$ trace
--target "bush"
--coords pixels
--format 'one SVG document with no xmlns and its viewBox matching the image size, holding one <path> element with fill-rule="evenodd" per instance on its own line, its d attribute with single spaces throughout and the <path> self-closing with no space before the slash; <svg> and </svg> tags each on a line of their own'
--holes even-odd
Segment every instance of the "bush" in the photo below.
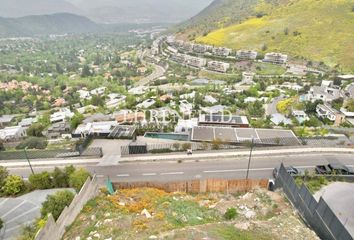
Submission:
<svg viewBox="0 0 354 240">
<path fill-rule="evenodd" d="M 75 170 L 69 177 L 69 186 L 73 188 L 78 192 L 79 192 L 84 183 L 86 182 L 87 178 L 91 176 L 89 172 L 86 170 L 82 168 Z"/>
<path fill-rule="evenodd" d="M 185 151 L 188 151 L 186 150 L 191 149 L 191 143 L 183 143 L 182 145 L 182 149 Z"/>
<path fill-rule="evenodd" d="M 228 208 L 224 215 L 225 219 L 230 220 L 234 219 L 236 218 L 238 214 L 235 208 Z"/>
<path fill-rule="evenodd" d="M 41 172 L 43 173 L 34 174 L 30 175 L 29 180 L 29 181 L 33 188 L 38 189 L 49 189 L 53 187 L 52 180 L 50 174 L 47 172 Z"/>
<path fill-rule="evenodd" d="M 0 186 L 3 186 L 5 180 L 8 176 L 8 170 L 4 167 L 0 166 Z"/>
<path fill-rule="evenodd" d="M 16 148 L 17 149 L 26 149 L 24 148 L 33 149 L 45 149 L 48 143 L 46 139 L 42 138 L 35 137 L 31 137 L 22 141 Z"/>
<path fill-rule="evenodd" d="M 10 196 L 14 196 L 24 191 L 25 189 L 25 185 L 23 180 L 20 176 L 14 175 L 9 175 L 5 180 L 3 185 L 2 190 L 6 195 Z"/>
<path fill-rule="evenodd" d="M 74 168 L 72 172 L 70 169 L 70 174 L 66 174 L 68 173 L 66 171 L 62 171 L 61 169 L 56 167 L 52 173 L 52 179 L 53 187 L 58 188 L 64 188 L 69 187 L 69 175 L 73 173 L 75 170 Z"/>
<path fill-rule="evenodd" d="M 47 196 L 47 197 L 46 201 L 42 204 L 41 212 L 42 218 L 44 218 L 50 213 L 51 213 L 54 219 L 57 220 L 62 212 L 65 208 L 67 206 L 69 206 L 72 201 L 74 197 L 74 193 L 68 190 L 63 190 L 65 191 L 59 191 L 52 195 Z"/>
<path fill-rule="evenodd" d="M 0 219 L 0 230 L 1 230 L 3 226 L 3 222 L 1 218 Z"/>
<path fill-rule="evenodd" d="M 153 154 L 164 153 L 170 153 L 173 151 L 171 149 L 167 148 L 164 148 L 160 149 L 153 149 L 149 151 L 149 152 Z"/>
<path fill-rule="evenodd" d="M 0 151 L 5 151 L 6 150 L 4 145 L 2 141 L 0 139 Z"/>
</svg>

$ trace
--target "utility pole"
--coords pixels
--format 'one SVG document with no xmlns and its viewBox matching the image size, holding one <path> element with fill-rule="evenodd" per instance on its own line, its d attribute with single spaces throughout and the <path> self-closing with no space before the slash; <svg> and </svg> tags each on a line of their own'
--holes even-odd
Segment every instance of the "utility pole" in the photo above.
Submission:
<svg viewBox="0 0 354 240">
<path fill-rule="evenodd" d="M 27 154 L 27 146 L 24 150 L 25 156 L 31 170 L 32 174 L 34 174 L 34 172 L 31 164 Z"/>
<path fill-rule="evenodd" d="M 248 180 L 249 176 L 250 165 L 251 161 L 252 154 L 254 145 L 254 138 L 252 137 L 250 152 L 249 157 L 248 165 L 247 169 L 246 180 Z"/>
</svg>

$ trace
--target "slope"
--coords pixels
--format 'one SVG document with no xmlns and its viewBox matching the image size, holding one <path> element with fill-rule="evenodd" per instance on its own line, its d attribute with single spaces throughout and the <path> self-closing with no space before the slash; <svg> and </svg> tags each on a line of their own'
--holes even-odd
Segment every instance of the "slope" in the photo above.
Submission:
<svg viewBox="0 0 354 240">
<path fill-rule="evenodd" d="M 352 0 L 308 0 L 290 0 L 278 6 L 263 1 L 254 8 L 254 12 L 261 13 L 265 16 L 252 17 L 239 24 L 237 24 L 217 30 L 205 36 L 201 36 L 196 39 L 199 42 L 215 45 L 225 46 L 237 49 L 244 48 L 253 49 L 261 51 L 278 51 L 287 53 L 293 56 L 302 57 L 313 60 L 322 61 L 331 66 L 340 64 L 343 70 L 354 71 L 354 5 Z"/>
</svg>

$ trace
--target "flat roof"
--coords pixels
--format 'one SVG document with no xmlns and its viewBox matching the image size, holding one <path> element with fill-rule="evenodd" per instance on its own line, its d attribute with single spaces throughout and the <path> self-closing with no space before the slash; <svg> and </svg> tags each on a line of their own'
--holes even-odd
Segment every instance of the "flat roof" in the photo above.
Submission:
<svg viewBox="0 0 354 240">
<path fill-rule="evenodd" d="M 204 123 L 217 123 L 236 124 L 249 124 L 249 122 L 246 116 L 227 115 L 217 114 L 208 114 L 204 115 L 201 115 L 199 119 L 199 122 Z"/>
<path fill-rule="evenodd" d="M 295 135 L 292 130 L 268 129 L 242 128 L 221 127 L 203 126 L 199 126 L 197 127 L 193 127 L 191 135 L 191 141 L 210 142 L 214 140 L 219 139 L 224 142 L 229 143 L 239 143 L 252 141 L 252 137 L 255 143 L 261 144 L 272 145 L 300 145 L 301 143 Z"/>
</svg>

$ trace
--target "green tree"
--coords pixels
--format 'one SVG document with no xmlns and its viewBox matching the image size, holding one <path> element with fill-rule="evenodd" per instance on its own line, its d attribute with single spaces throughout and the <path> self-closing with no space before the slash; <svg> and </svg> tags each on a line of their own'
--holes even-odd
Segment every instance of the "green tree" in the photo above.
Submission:
<svg viewBox="0 0 354 240">
<path fill-rule="evenodd" d="M 2 140 L 0 140 L 0 151 L 5 151 L 6 150 Z"/>
<path fill-rule="evenodd" d="M 89 172 L 86 170 L 82 168 L 75 170 L 69 177 L 69 183 L 70 187 L 74 188 L 77 192 L 79 192 L 81 188 L 88 178 L 89 177 L 91 176 Z"/>
<path fill-rule="evenodd" d="M 352 112 L 354 112 L 354 98 L 352 98 L 348 100 L 346 104 L 346 107 L 347 111 Z"/>
<path fill-rule="evenodd" d="M 78 113 L 76 113 L 72 118 L 70 121 L 70 123 L 71 129 L 75 129 L 83 122 L 84 118 L 84 116 L 82 114 Z"/>
<path fill-rule="evenodd" d="M 54 219 L 57 220 L 62 212 L 65 208 L 65 207 L 70 205 L 74 197 L 74 193 L 68 190 L 63 190 L 65 191 L 59 191 L 52 195 L 47 196 L 47 197 L 46 201 L 42 204 L 41 213 L 42 218 L 48 217 L 46 216 L 51 213 Z"/>
<path fill-rule="evenodd" d="M 82 70 L 81 77 L 85 78 L 86 77 L 92 76 L 92 74 L 89 66 L 88 65 L 84 65 Z"/>
<path fill-rule="evenodd" d="M 99 106 L 103 107 L 105 103 L 103 98 L 102 97 L 97 95 L 93 95 L 91 100 L 91 104 L 95 106 Z"/>
<path fill-rule="evenodd" d="M 9 175 L 5 180 L 3 185 L 2 190 L 6 195 L 10 196 L 14 196 L 20 193 L 25 190 L 25 185 L 23 180 L 20 176 L 14 175 Z"/>
<path fill-rule="evenodd" d="M 0 186 L 3 186 L 4 183 L 6 178 L 8 177 L 9 173 L 7 169 L 5 167 L 1 166 L 0 167 Z"/>
<path fill-rule="evenodd" d="M 339 111 L 342 107 L 344 102 L 344 99 L 343 98 L 340 98 L 336 99 L 332 101 L 332 107 L 337 110 Z"/>
<path fill-rule="evenodd" d="M 27 130 L 27 134 L 28 136 L 39 137 L 43 137 L 42 131 L 43 132 L 45 128 L 45 126 L 40 123 L 35 123 L 31 125 Z"/>
<path fill-rule="evenodd" d="M 265 113 L 265 108 L 264 110 L 262 102 L 258 101 L 254 101 L 256 102 L 250 103 L 248 104 L 247 109 L 248 114 L 253 117 L 263 117 Z"/>
<path fill-rule="evenodd" d="M 30 184 L 36 189 L 49 189 L 53 187 L 52 181 L 51 179 L 51 175 L 47 172 L 41 172 L 43 173 L 34 174 L 30 175 L 29 180 Z"/>
<path fill-rule="evenodd" d="M 46 139 L 45 138 L 31 137 L 22 141 L 16 148 L 17 149 L 25 149 L 27 147 L 29 149 L 45 149 L 48 143 Z"/>
<path fill-rule="evenodd" d="M 62 171 L 60 168 L 56 167 L 52 173 L 51 175 L 52 177 L 52 182 L 54 187 L 57 188 L 64 188 L 69 187 L 69 177 L 66 171 Z M 70 174 L 72 173 L 71 171 Z M 74 169 L 73 171 L 75 171 Z"/>
<path fill-rule="evenodd" d="M 231 220 L 236 218 L 238 214 L 236 209 L 234 208 L 228 208 L 224 215 L 225 219 L 227 220 Z"/>
</svg>

